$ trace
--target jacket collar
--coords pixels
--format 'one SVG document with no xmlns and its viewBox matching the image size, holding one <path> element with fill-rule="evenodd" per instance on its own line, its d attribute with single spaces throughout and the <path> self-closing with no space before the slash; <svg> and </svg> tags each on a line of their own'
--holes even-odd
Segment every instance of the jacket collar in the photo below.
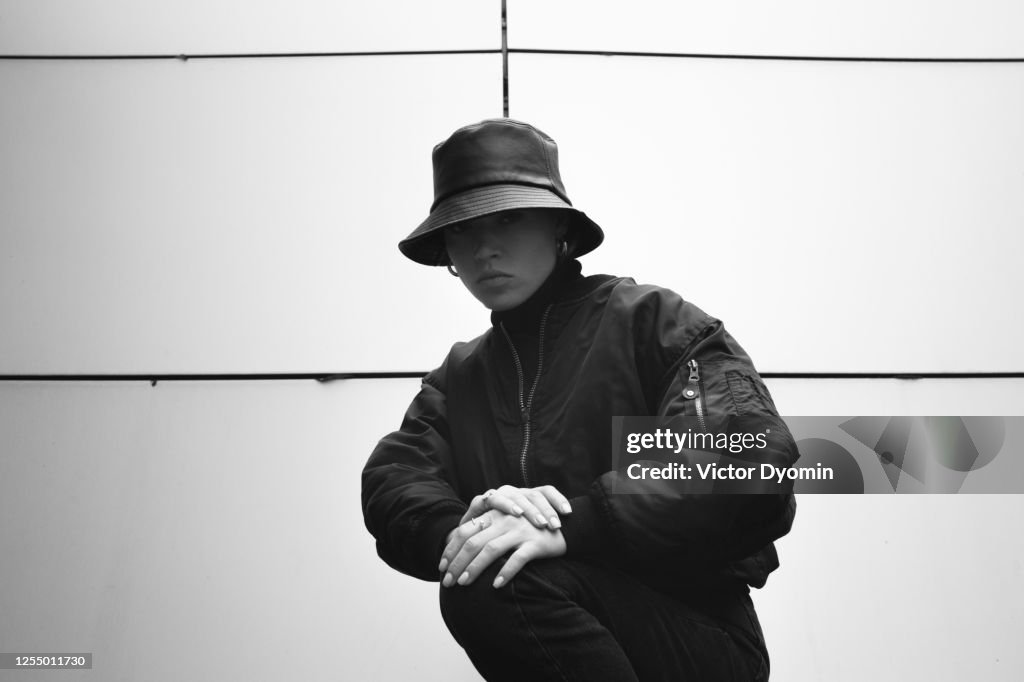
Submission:
<svg viewBox="0 0 1024 682">
<path fill-rule="evenodd" d="M 545 308 L 550 304 L 573 299 L 583 293 L 581 285 L 585 280 L 581 274 L 581 264 L 576 259 L 568 259 L 559 262 L 545 281 L 531 297 L 515 308 L 509 310 L 491 313 L 491 321 L 493 326 L 503 325 L 510 333 L 522 332 L 536 333 Z"/>
</svg>

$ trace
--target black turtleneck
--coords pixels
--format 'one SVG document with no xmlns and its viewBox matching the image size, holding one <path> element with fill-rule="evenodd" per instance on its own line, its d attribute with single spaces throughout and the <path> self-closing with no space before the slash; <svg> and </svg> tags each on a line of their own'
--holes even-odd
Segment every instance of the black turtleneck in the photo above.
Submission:
<svg viewBox="0 0 1024 682">
<path fill-rule="evenodd" d="M 491 313 L 491 321 L 494 326 L 503 325 L 509 333 L 527 332 L 536 335 L 543 312 L 548 303 L 560 300 L 560 295 L 568 285 L 582 278 L 581 265 L 576 259 L 565 259 L 557 262 L 551 273 L 538 289 L 525 301 L 516 307 L 505 311 L 496 311 Z"/>
<path fill-rule="evenodd" d="M 562 300 L 571 289 L 572 284 L 583 279 L 581 272 L 581 264 L 576 259 L 566 259 L 558 261 L 552 272 L 537 290 L 525 301 L 516 307 L 505 311 L 495 311 L 491 313 L 492 326 L 506 329 L 519 356 L 525 381 L 529 387 L 532 382 L 536 372 L 539 349 L 539 330 L 544 311 L 549 304 Z"/>
</svg>

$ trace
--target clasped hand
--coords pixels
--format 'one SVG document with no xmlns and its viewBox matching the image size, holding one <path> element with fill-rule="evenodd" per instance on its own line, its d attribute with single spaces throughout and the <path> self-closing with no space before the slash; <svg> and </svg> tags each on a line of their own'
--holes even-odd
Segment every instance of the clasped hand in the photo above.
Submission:
<svg viewBox="0 0 1024 682">
<path fill-rule="evenodd" d="M 558 507 L 564 514 L 572 511 L 567 499 L 552 486 L 530 489 L 524 489 L 504 486 L 475 497 L 460 524 L 450 534 L 439 565 L 443 586 L 469 585 L 493 562 L 507 553 L 511 553 L 493 583 L 495 589 L 507 583 L 530 561 L 540 558 L 556 557 L 565 554 L 566 544 L 560 530 L 561 522 L 553 507 Z"/>
</svg>

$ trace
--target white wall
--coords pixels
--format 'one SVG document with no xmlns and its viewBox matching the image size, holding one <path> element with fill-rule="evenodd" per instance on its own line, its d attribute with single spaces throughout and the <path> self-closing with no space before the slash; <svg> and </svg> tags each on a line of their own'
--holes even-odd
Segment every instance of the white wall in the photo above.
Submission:
<svg viewBox="0 0 1024 682">
<path fill-rule="evenodd" d="M 3 541 L 0 637 L 4 651 L 73 651 L 94 653 L 92 673 L 52 672 L 53 679 L 153 680 L 298 679 L 398 680 L 421 668 L 414 679 L 473 679 L 474 673 L 436 613 L 437 587 L 395 574 L 376 558 L 372 538 L 363 528 L 359 500 L 360 467 L 381 434 L 395 427 L 418 381 L 316 383 L 293 382 L 142 383 L 0 384 L 0 433 L 6 434 L 0 473 L 0 537 Z M 0 671 L 0 679 L 21 678 L 23 672 Z"/>
<path fill-rule="evenodd" d="M 500 54 L 450 54 L 166 60 L 0 60 L 0 374 L 422 371 L 437 364 L 452 341 L 479 333 L 487 315 L 446 273 L 404 262 L 394 245 L 425 216 L 431 199 L 429 150 L 455 127 L 502 113 Z M 765 372 L 1021 372 L 1024 329 L 1015 311 L 1024 218 L 1024 63 L 882 63 L 510 54 L 510 58 L 510 114 L 537 124 L 558 139 L 569 196 L 607 229 L 608 240 L 583 266 L 671 286 L 725 321 Z M 395 574 L 376 558 L 358 508 L 358 473 L 377 438 L 396 426 L 418 383 L 412 379 L 344 382 L 0 382 L 0 651 L 92 651 L 93 673 L 0 673 L 0 679 L 477 679 L 436 613 L 436 587 Z M 784 566 L 756 596 L 778 679 L 1018 679 L 1024 671 L 1022 496 L 803 496 L 795 531 L 778 545 Z M 508 0 L 511 48 L 873 57 L 1024 57 L 1024 10 L 1008 0 L 886 3 L 724 2 L 546 3 Z M 453 0 L 436 3 L 67 2 L 4 0 L 0 4 L 0 55 L 144 55 L 499 49 L 499 2 Z M 1024 414 L 1024 379 L 778 380 L 769 383 L 783 414 Z"/>
</svg>

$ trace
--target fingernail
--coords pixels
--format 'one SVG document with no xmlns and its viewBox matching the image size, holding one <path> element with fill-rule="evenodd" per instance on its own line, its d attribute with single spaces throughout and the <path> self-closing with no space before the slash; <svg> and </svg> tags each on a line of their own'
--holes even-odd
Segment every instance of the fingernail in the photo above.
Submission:
<svg viewBox="0 0 1024 682">
<path fill-rule="evenodd" d="M 446 573 L 442 583 L 444 587 L 450 587 L 453 582 L 453 578 L 450 573 Z"/>
<path fill-rule="evenodd" d="M 562 525 L 560 521 L 557 516 L 552 516 L 549 522 L 551 527 L 555 529 L 559 529 Z"/>
<path fill-rule="evenodd" d="M 444 572 L 448 566 L 448 562 L 447 558 L 442 558 L 441 560 L 438 568 L 439 572 Z"/>
<path fill-rule="evenodd" d="M 493 587 L 495 588 L 499 588 L 504 582 L 504 577 L 499 575 L 494 581 L 493 583 Z"/>
<path fill-rule="evenodd" d="M 513 505 L 512 510 L 515 515 L 518 516 L 522 515 L 524 513 L 522 508 L 521 508 L 517 505 Z"/>
<path fill-rule="evenodd" d="M 562 512 L 565 513 L 571 513 L 571 507 L 568 502 L 561 505 Z"/>
<path fill-rule="evenodd" d="M 457 581 L 459 585 L 466 585 L 469 581 L 470 575 L 467 571 L 462 574 Z"/>
<path fill-rule="evenodd" d="M 545 525 L 547 524 L 547 520 L 541 514 L 537 514 L 536 519 L 538 524 L 541 525 Z"/>
</svg>

